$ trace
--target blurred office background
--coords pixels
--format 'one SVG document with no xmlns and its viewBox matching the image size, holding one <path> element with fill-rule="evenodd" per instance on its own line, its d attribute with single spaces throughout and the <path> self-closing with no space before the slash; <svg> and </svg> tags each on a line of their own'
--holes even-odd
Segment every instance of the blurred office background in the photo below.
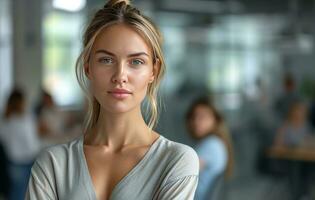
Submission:
<svg viewBox="0 0 315 200">
<path fill-rule="evenodd" d="M 167 66 L 167 74 L 160 89 L 161 103 L 160 118 L 157 130 L 170 139 L 190 145 L 194 144 L 185 127 L 185 114 L 191 101 L 201 95 L 209 95 L 225 118 L 232 137 L 236 165 L 232 178 L 224 183 L 222 199 L 232 200 L 261 199 L 291 199 L 291 184 L 287 175 L 282 176 L 272 170 L 261 170 L 260 162 L 262 153 L 269 148 L 283 119 L 278 115 L 276 103 L 278 98 L 285 93 L 283 80 L 289 77 L 294 83 L 296 92 L 310 110 L 315 100 L 315 0 L 147 0 L 135 0 L 132 2 L 155 20 L 164 35 L 164 50 Z M 34 110 L 39 101 L 42 88 L 50 93 L 56 105 L 61 112 L 72 117 L 70 125 L 75 126 L 74 130 L 79 132 L 84 108 L 84 97 L 76 81 L 74 69 L 76 59 L 81 49 L 82 34 L 85 26 L 92 13 L 104 4 L 104 0 L 0 0 L 0 113 L 4 113 L 4 107 L 10 92 L 16 86 L 22 89 L 26 94 L 28 110 Z M 308 186 L 310 190 L 302 198 L 315 199 L 315 185 L 311 182 Z M 309 158 L 310 166 L 315 159 L 313 155 L 313 160 Z M 293 162 L 306 162 L 298 159 Z"/>
</svg>

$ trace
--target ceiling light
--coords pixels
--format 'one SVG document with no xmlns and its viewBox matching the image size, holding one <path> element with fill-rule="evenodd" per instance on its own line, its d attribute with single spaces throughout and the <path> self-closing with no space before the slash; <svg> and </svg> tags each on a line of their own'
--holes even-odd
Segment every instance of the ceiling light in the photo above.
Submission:
<svg viewBox="0 0 315 200">
<path fill-rule="evenodd" d="M 57 9 L 66 10 L 66 11 L 75 12 L 79 11 L 84 8 L 86 4 L 86 0 L 53 0 L 53 7 Z"/>
</svg>

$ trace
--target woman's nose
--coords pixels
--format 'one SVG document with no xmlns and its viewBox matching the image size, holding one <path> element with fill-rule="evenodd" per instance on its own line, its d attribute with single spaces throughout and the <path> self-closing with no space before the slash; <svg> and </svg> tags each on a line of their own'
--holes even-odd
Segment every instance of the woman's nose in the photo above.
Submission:
<svg viewBox="0 0 315 200">
<path fill-rule="evenodd" d="M 115 71 L 112 78 L 112 82 L 115 83 L 119 84 L 126 83 L 128 79 L 127 78 L 126 66 L 124 65 L 127 65 L 122 62 L 119 62 L 115 68 Z"/>
</svg>

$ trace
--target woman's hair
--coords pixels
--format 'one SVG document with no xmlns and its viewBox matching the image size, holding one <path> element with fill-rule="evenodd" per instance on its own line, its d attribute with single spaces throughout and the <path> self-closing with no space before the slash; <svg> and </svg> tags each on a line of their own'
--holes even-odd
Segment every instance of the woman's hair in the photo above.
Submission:
<svg viewBox="0 0 315 200">
<path fill-rule="evenodd" d="M 186 125 L 190 133 L 195 134 L 192 132 L 194 132 L 193 128 L 191 125 L 191 121 L 195 115 L 195 111 L 198 106 L 202 106 L 207 107 L 212 114 L 213 114 L 215 121 L 215 125 L 214 130 L 210 132 L 206 135 L 203 137 L 198 139 L 202 139 L 212 134 L 218 136 L 224 143 L 227 149 L 228 153 L 228 161 L 227 166 L 225 172 L 225 178 L 227 178 L 231 177 L 233 170 L 234 165 L 233 152 L 233 148 L 231 139 L 230 134 L 222 116 L 208 97 L 201 97 L 197 99 L 190 105 L 190 106 L 186 115 Z"/>
<path fill-rule="evenodd" d="M 13 114 L 18 113 L 22 113 L 23 111 L 24 96 L 22 92 L 18 89 L 14 89 L 9 96 L 7 102 L 5 109 L 4 116 L 4 118 L 8 118 Z"/>
<path fill-rule="evenodd" d="M 89 83 L 84 70 L 84 65 L 88 63 L 90 58 L 90 54 L 95 40 L 102 30 L 105 28 L 115 24 L 125 24 L 132 28 L 141 35 L 144 40 L 150 45 L 153 55 L 153 64 L 158 64 L 159 68 L 156 72 L 154 81 L 148 85 L 147 95 L 150 111 L 149 126 L 151 130 L 156 125 L 158 116 L 158 108 L 157 97 L 158 87 L 165 72 L 165 64 L 161 46 L 162 44 L 162 37 L 160 32 L 150 19 L 142 14 L 139 10 L 130 4 L 130 1 L 126 0 L 110 0 L 103 8 L 98 10 L 87 27 L 83 37 L 83 49 L 76 63 L 76 75 L 79 83 L 88 98 L 88 111 L 85 122 L 85 130 L 92 128 L 96 123 L 98 119 L 100 111 L 100 104 L 90 92 L 89 87 Z"/>
</svg>

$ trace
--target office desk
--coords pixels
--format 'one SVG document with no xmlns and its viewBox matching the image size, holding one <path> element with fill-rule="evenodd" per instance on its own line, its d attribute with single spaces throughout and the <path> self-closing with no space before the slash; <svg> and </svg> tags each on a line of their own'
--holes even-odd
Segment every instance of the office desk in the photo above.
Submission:
<svg viewBox="0 0 315 200">
<path fill-rule="evenodd" d="M 290 190 L 292 193 L 292 199 L 299 199 L 299 198 L 302 193 L 303 187 L 307 186 L 307 184 L 305 180 L 303 180 L 302 175 L 305 165 L 315 164 L 315 149 L 313 145 L 306 145 L 304 146 L 290 147 L 280 146 L 276 146 L 268 148 L 266 152 L 267 156 L 272 159 L 289 161 L 288 162 L 288 167 L 290 172 L 289 176 L 290 186 Z"/>
<path fill-rule="evenodd" d="M 292 147 L 294 148 L 288 147 L 269 147 L 271 148 L 267 149 L 267 153 L 268 157 L 276 159 L 277 159 L 296 161 L 315 162 L 315 149 L 314 147 L 306 146 L 299 146 L 297 147 Z"/>
</svg>

